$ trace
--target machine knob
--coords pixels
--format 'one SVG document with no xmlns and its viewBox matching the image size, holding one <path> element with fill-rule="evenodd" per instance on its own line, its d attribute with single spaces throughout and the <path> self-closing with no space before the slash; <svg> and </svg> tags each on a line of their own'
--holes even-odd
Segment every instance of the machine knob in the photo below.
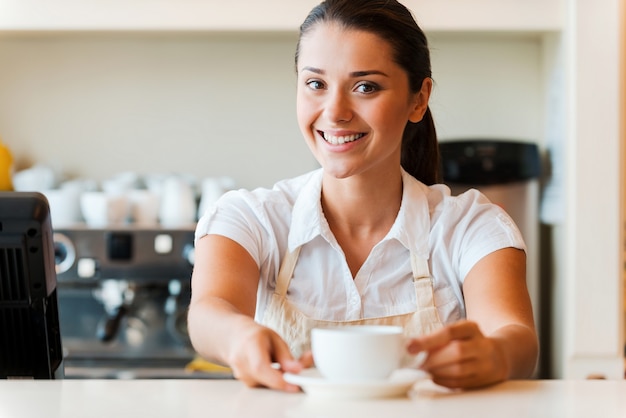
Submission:
<svg viewBox="0 0 626 418">
<path fill-rule="evenodd" d="M 76 253 L 75 248 L 71 240 L 66 235 L 56 232 L 58 233 L 53 233 L 54 250 L 55 260 L 55 269 L 57 274 L 61 274 L 67 272 L 73 265 L 76 259 Z"/>
</svg>

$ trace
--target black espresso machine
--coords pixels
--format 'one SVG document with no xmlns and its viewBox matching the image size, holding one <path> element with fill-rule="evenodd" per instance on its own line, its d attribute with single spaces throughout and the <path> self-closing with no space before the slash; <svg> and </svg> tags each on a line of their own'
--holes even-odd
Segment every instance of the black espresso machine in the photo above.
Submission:
<svg viewBox="0 0 626 418">
<path fill-rule="evenodd" d="M 57 276 L 59 309 L 66 378 L 162 378 L 217 377 L 186 372 L 185 367 L 195 356 L 188 337 L 186 317 L 190 296 L 190 280 L 194 262 L 193 229 L 143 229 L 130 226 L 115 229 L 71 228 L 54 230 L 54 239 Z"/>
</svg>

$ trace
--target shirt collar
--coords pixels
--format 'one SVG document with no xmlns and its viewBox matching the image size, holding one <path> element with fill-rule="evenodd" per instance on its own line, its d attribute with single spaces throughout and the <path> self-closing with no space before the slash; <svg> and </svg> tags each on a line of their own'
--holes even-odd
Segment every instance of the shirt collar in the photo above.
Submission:
<svg viewBox="0 0 626 418">
<path fill-rule="evenodd" d="M 402 169 L 403 191 L 401 206 L 396 220 L 385 239 L 396 239 L 406 248 L 412 253 L 424 259 L 429 259 L 430 210 L 428 196 L 430 189 L 424 184 L 412 176 Z"/>
<path fill-rule="evenodd" d="M 321 205 L 322 168 L 314 171 L 302 188 L 294 204 L 292 211 L 292 216 L 288 239 L 288 248 L 291 253 L 298 247 L 310 241 L 317 236 L 322 234 L 322 225 L 325 225 L 328 230 L 327 222 L 323 215 Z"/>
<path fill-rule="evenodd" d="M 429 247 L 430 215 L 428 197 L 429 188 L 402 169 L 403 195 L 400 209 L 395 222 L 384 240 L 396 239 L 411 252 L 425 259 L 429 258 Z M 330 234 L 330 230 L 321 209 L 321 191 L 323 168 L 314 171 L 299 193 L 292 210 L 292 218 L 289 232 L 288 243 L 289 251 L 293 251 L 298 247 L 310 241 L 320 235 Z"/>
</svg>

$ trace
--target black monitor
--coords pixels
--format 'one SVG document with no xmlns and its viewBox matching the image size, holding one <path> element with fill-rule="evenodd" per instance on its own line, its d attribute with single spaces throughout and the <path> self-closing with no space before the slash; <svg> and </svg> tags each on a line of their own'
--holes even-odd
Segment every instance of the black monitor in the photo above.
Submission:
<svg viewBox="0 0 626 418">
<path fill-rule="evenodd" d="M 61 336 L 59 324 L 53 235 L 48 202 L 44 195 L 39 193 L 21 192 L 0 192 L 0 379 L 54 379 L 63 377 Z"/>
</svg>

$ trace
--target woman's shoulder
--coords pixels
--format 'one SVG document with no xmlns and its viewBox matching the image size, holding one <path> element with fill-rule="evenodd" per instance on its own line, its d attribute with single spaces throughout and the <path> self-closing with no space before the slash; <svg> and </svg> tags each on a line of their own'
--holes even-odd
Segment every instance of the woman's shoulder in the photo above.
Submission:
<svg viewBox="0 0 626 418">
<path fill-rule="evenodd" d="M 444 213 L 450 215 L 464 216 L 477 211 L 481 212 L 494 210 L 499 213 L 500 208 L 489 200 L 483 193 L 474 188 L 470 188 L 460 193 L 453 195 L 450 187 L 444 184 L 435 184 L 428 187 L 427 196 L 431 214 Z"/>
<path fill-rule="evenodd" d="M 196 238 L 200 237 L 209 233 L 214 233 L 226 236 L 239 242 L 256 242 L 263 237 L 282 236 L 288 231 L 295 202 L 305 187 L 315 181 L 316 170 L 297 177 L 279 181 L 271 188 L 240 189 L 228 191 L 209 207 L 199 219 L 196 230 Z M 250 249 L 255 247 L 251 244 L 246 247 Z"/>
<path fill-rule="evenodd" d="M 276 205 L 285 206 L 292 206 L 304 187 L 318 174 L 318 169 L 295 177 L 278 181 L 270 188 L 264 187 L 260 187 L 252 189 L 245 189 L 231 190 L 222 196 L 223 200 L 233 203 L 238 202 L 245 203 L 263 207 Z"/>
<path fill-rule="evenodd" d="M 292 211 L 296 201 L 303 191 L 311 182 L 315 182 L 315 178 L 318 174 L 317 170 L 293 178 L 281 180 L 274 184 L 272 188 L 260 187 L 253 189 L 239 189 L 229 191 L 220 197 L 216 204 L 215 209 L 219 209 L 224 212 L 225 208 L 233 213 L 247 214 L 247 217 L 252 217 L 260 219 L 264 223 L 287 222 L 290 220 Z"/>
</svg>

